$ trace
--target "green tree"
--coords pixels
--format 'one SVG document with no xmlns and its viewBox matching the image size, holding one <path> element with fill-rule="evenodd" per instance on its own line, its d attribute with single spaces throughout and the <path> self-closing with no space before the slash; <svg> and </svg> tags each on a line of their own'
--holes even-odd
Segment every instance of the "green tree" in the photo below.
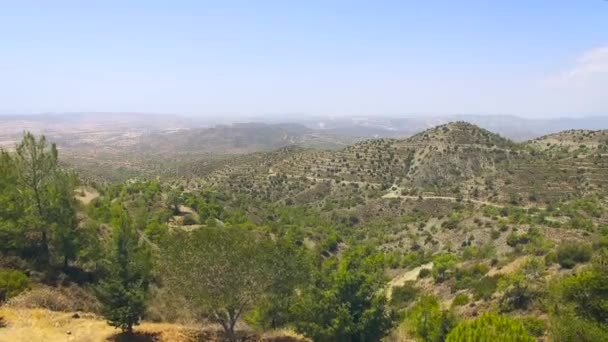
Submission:
<svg viewBox="0 0 608 342">
<path fill-rule="evenodd" d="M 8 153 L 4 151 L 0 151 L 0 250 L 3 252 L 17 252 L 23 250 L 27 245 L 25 232 L 23 228 L 26 224 L 26 210 L 27 204 L 24 200 L 24 198 L 16 185 L 19 177 L 19 171 L 16 165 L 15 159 Z"/>
<path fill-rule="evenodd" d="M 181 196 L 181 192 L 177 189 L 172 189 L 169 193 L 167 197 L 167 202 L 174 215 L 178 215 L 180 213 L 179 206 L 182 202 L 183 200 Z"/>
<path fill-rule="evenodd" d="M 265 330 L 275 329 L 286 325 L 291 321 L 290 309 L 296 299 L 296 291 L 293 289 L 301 289 L 306 285 L 311 273 L 310 257 L 306 249 L 296 245 L 290 238 L 282 238 L 277 241 L 274 247 L 268 251 L 274 255 L 269 255 L 269 260 L 274 264 L 270 267 L 276 272 L 273 276 L 274 280 L 268 292 L 257 305 L 249 321 L 259 327 Z"/>
<path fill-rule="evenodd" d="M 304 291 L 294 306 L 295 328 L 316 341 L 374 341 L 379 340 L 386 335 L 393 326 L 395 317 L 388 307 L 384 289 L 386 284 L 384 279 L 383 270 L 384 263 L 381 256 L 368 247 L 353 247 L 338 260 L 335 258 L 329 259 L 317 273 L 313 284 Z"/>
<path fill-rule="evenodd" d="M 236 341 L 235 326 L 244 313 L 263 302 L 277 281 L 285 272 L 279 268 L 275 269 L 276 264 L 273 242 L 268 238 L 244 229 L 233 227 L 219 228 L 209 227 L 189 233 L 183 232 L 175 235 L 168 243 L 163 253 L 162 267 L 163 281 L 173 295 L 183 297 L 188 304 L 190 309 L 197 317 L 206 318 L 222 326 L 229 340 Z"/>
<path fill-rule="evenodd" d="M 444 341 L 446 336 L 456 323 L 456 316 L 450 311 L 442 310 L 436 297 L 431 295 L 422 295 L 417 301 L 412 308 L 408 311 L 407 316 L 406 325 L 409 331 L 420 340 L 426 342 L 440 342 Z"/>
<path fill-rule="evenodd" d="M 18 184 L 22 189 L 25 196 L 27 196 L 32 207 L 28 209 L 32 216 L 31 221 L 35 231 L 40 234 L 41 254 L 41 260 L 44 262 L 50 262 L 49 242 L 50 228 L 49 216 L 48 196 L 49 186 L 57 170 L 57 159 L 58 155 L 55 143 L 48 147 L 45 136 L 42 136 L 38 139 L 30 133 L 26 131 L 21 142 L 16 148 L 16 160 L 19 171 Z"/>
<path fill-rule="evenodd" d="M 458 260 L 457 256 L 449 253 L 444 253 L 435 257 L 433 261 L 434 263 L 432 271 L 436 281 L 441 282 L 445 281 L 448 277 L 450 273 L 454 268 Z"/>
<path fill-rule="evenodd" d="M 75 259 L 78 253 L 78 226 L 76 218 L 76 206 L 73 192 L 76 180 L 75 176 L 64 171 L 58 166 L 56 145 L 48 145 L 44 136 L 37 138 L 27 131 L 22 140 L 16 147 L 16 151 L 13 155 L 1 151 L 0 160 L 0 234 L 7 242 L 1 247 L 28 257 L 32 257 L 46 265 L 52 261 L 51 248 L 59 254 L 66 269 L 71 260 Z"/>
<path fill-rule="evenodd" d="M 110 325 L 120 328 L 124 332 L 131 334 L 134 326 L 138 324 L 145 311 L 151 267 L 151 257 L 147 249 L 139 241 L 138 234 L 132 227 L 126 212 L 123 210 L 118 219 L 118 223 L 113 233 L 112 249 L 108 264 L 108 276 L 100 282 L 95 291 L 98 299 L 102 304 L 102 313 Z"/>
<path fill-rule="evenodd" d="M 54 248 L 57 252 L 62 260 L 64 271 L 67 271 L 70 261 L 75 260 L 78 255 L 81 245 L 81 233 L 78 227 L 78 222 L 76 214 L 76 207 L 74 195 L 74 190 L 75 176 L 67 173 L 57 172 L 52 183 L 49 184 L 48 195 L 48 213 L 47 218 L 52 230 L 52 240 Z"/>
<path fill-rule="evenodd" d="M 446 342 L 464 342 L 501 341 L 524 342 L 534 342 L 535 340 L 527 331 L 523 324 L 519 321 L 508 317 L 491 313 L 487 313 L 476 319 L 463 321 L 459 324 L 447 335 Z"/>
</svg>

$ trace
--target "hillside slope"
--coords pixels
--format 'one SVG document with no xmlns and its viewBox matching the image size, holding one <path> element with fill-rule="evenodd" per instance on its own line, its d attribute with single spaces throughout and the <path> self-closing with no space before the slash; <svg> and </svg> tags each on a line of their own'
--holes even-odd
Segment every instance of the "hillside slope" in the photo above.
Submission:
<svg viewBox="0 0 608 342">
<path fill-rule="evenodd" d="M 455 122 L 430 129 L 406 139 L 376 139 L 364 141 L 342 149 L 332 151 L 324 150 L 284 149 L 240 159 L 231 166 L 219 168 L 207 175 L 201 175 L 205 183 L 236 193 L 244 194 L 267 201 L 287 200 L 297 203 L 316 203 L 321 206 L 332 199 L 345 198 L 362 203 L 390 192 L 392 197 L 425 195 L 468 199 L 505 205 L 515 202 L 530 205 L 544 205 L 577 195 L 604 193 L 607 161 L 600 149 L 591 147 L 602 145 L 589 143 L 588 154 L 568 150 L 556 155 L 537 148 L 539 141 L 520 144 L 465 122 Z M 592 135 L 596 141 L 602 141 L 597 133 Z"/>
</svg>

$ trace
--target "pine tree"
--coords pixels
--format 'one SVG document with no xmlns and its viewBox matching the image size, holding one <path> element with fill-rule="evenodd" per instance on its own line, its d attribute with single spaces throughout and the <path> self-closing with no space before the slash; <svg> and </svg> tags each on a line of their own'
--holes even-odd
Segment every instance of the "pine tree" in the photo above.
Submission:
<svg viewBox="0 0 608 342">
<path fill-rule="evenodd" d="M 46 139 L 43 135 L 38 139 L 29 132 L 25 132 L 21 143 L 16 146 L 16 160 L 19 171 L 19 176 L 17 180 L 18 185 L 32 207 L 28 210 L 31 214 L 29 219 L 36 232 L 40 233 L 41 239 L 40 243 L 41 247 L 40 256 L 41 261 L 45 263 L 50 262 L 50 253 L 49 246 L 50 234 L 49 227 L 51 224 L 49 217 L 48 198 L 48 190 L 58 169 L 58 154 L 55 144 L 47 145 Z"/>
<path fill-rule="evenodd" d="M 114 234 L 112 250 L 108 266 L 108 275 L 96 289 L 96 294 L 103 306 L 102 313 L 110 325 L 120 328 L 124 332 L 131 334 L 134 326 L 138 324 L 145 311 L 150 273 L 150 256 L 147 250 L 139 243 L 138 234 L 131 226 L 126 212 L 122 209 Z"/>
</svg>

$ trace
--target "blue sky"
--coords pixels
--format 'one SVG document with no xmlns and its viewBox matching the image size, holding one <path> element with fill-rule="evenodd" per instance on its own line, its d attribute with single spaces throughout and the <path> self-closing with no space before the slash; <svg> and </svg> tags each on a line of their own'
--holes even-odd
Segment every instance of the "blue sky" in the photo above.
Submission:
<svg viewBox="0 0 608 342">
<path fill-rule="evenodd" d="M 307 115 L 508 114 L 525 116 L 608 115 L 608 0 L 405 1 L 303 1 L 58 1 L 0 1 L 0 114 L 89 111 L 176 113 L 195 115 L 243 116 L 265 114 L 300 113 Z"/>
</svg>

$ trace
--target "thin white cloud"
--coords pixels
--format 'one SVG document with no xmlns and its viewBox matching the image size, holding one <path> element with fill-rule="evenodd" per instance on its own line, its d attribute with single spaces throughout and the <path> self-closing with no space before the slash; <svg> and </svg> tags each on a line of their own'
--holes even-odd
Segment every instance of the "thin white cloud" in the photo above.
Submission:
<svg viewBox="0 0 608 342">
<path fill-rule="evenodd" d="M 574 66 L 565 71 L 551 77 L 545 80 L 546 85 L 559 86 L 578 85 L 597 80 L 598 77 L 603 78 L 608 75 L 608 46 L 603 46 L 586 51 L 578 58 Z"/>
</svg>

